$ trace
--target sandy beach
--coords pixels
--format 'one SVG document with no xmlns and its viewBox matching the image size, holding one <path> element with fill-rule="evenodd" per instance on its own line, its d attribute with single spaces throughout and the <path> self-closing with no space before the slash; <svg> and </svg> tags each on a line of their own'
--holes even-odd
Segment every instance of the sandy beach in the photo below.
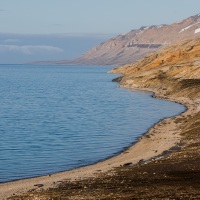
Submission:
<svg viewBox="0 0 200 200">
<path fill-rule="evenodd" d="M 139 138 L 138 142 L 125 151 L 118 155 L 107 160 L 89 166 L 83 167 L 69 171 L 59 173 L 40 177 L 21 180 L 18 181 L 0 184 L 0 199 L 5 199 L 10 196 L 19 195 L 32 190 L 36 190 L 41 188 L 45 189 L 55 187 L 63 181 L 72 181 L 85 179 L 89 177 L 94 177 L 101 173 L 110 171 L 117 167 L 128 165 L 132 165 L 142 162 L 158 159 L 164 156 L 163 153 L 173 147 L 178 147 L 182 145 L 181 138 L 179 134 L 180 128 L 183 125 L 175 123 L 175 120 L 180 117 L 184 117 L 195 114 L 195 111 L 198 112 L 199 106 L 199 102 L 194 102 L 186 98 L 175 98 L 169 100 L 178 102 L 188 107 L 187 111 L 178 116 L 162 120 L 157 124 L 152 127 L 145 135 Z M 158 98 L 163 98 L 163 94 L 153 91 Z M 157 158 L 155 157 L 160 156 Z"/>
</svg>

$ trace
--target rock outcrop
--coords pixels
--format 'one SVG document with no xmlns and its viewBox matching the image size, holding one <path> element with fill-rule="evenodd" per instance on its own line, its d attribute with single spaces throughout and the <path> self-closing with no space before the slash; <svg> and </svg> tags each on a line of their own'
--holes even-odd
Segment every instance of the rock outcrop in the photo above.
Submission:
<svg viewBox="0 0 200 200">
<path fill-rule="evenodd" d="M 200 98 L 200 43 L 200 39 L 196 39 L 179 43 L 181 44 L 171 46 L 163 49 L 157 52 L 153 53 L 138 61 L 134 63 L 125 65 L 119 68 L 116 68 L 110 72 L 115 73 L 119 73 L 123 76 L 119 79 L 121 85 L 126 87 L 133 88 L 147 88 L 151 90 L 154 88 L 159 88 L 159 90 L 163 92 L 166 91 L 166 96 L 171 95 L 182 96 L 192 98 Z"/>
</svg>

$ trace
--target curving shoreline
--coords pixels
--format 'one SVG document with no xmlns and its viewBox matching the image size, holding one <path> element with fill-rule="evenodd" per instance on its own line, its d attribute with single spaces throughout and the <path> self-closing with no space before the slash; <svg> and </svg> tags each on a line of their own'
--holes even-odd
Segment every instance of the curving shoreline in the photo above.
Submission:
<svg viewBox="0 0 200 200">
<path fill-rule="evenodd" d="M 120 80 L 120 86 L 129 89 L 150 91 L 155 93 L 155 97 L 177 102 L 186 106 L 187 110 L 183 113 L 177 116 L 165 119 L 156 124 L 132 146 L 124 152 L 119 155 L 99 163 L 89 166 L 70 171 L 42 177 L 14 182 L 0 185 L 0 189 L 1 199 L 11 195 L 30 191 L 26 196 L 33 200 L 40 198 L 40 195 L 48 195 L 41 199 L 44 199 L 50 195 L 43 190 L 42 192 L 37 184 L 42 184 L 44 189 L 52 187 L 59 189 L 54 193 L 59 195 L 63 192 L 60 184 L 63 183 L 65 188 L 64 197 L 67 194 L 71 195 L 72 199 L 89 199 L 88 194 L 95 199 L 99 199 L 99 197 L 106 199 L 108 194 L 111 199 L 159 199 L 189 199 L 200 199 L 199 187 L 200 183 L 200 158 L 200 92 L 199 88 L 200 84 L 200 67 L 199 63 L 200 53 L 200 39 L 185 42 L 179 45 L 172 46 L 150 55 L 142 59 L 135 63 L 126 65 L 118 69 L 113 70 L 114 73 L 123 74 L 123 76 Z M 156 160 L 141 166 L 140 162 L 147 161 L 160 155 L 169 150 L 173 153 L 161 159 Z M 69 189 L 70 184 L 78 187 Z M 131 164 L 138 164 L 133 166 L 126 168 Z M 113 188 L 109 186 L 114 183 Z M 127 187 L 128 190 L 122 190 Z M 15 196 L 11 199 L 16 199 Z M 95 177 L 92 179 L 88 178 Z"/>
<path fill-rule="evenodd" d="M 17 181 L 0 184 L 0 199 L 4 199 L 10 196 L 15 195 L 19 195 L 38 188 L 38 185 L 42 185 L 42 188 L 45 189 L 57 186 L 61 181 L 66 180 L 70 181 L 81 180 L 90 177 L 95 177 L 99 174 L 109 171 L 117 167 L 126 165 L 128 163 L 137 164 L 140 160 L 146 161 L 155 158 L 171 148 L 177 146 L 181 143 L 181 136 L 177 132 L 180 128 L 180 124 L 178 125 L 174 122 L 178 117 L 190 115 L 195 108 L 196 107 L 193 102 L 188 99 L 184 99 L 180 98 L 174 99 L 170 98 L 167 100 L 175 101 L 182 104 L 186 105 L 188 109 L 180 115 L 173 117 L 165 119 L 156 124 L 144 135 L 133 145 L 120 154 L 107 160 L 91 165 L 84 167 L 79 168 L 69 171 L 57 173 L 49 176 L 43 176 L 35 178 L 26 179 Z M 143 88 L 144 90 L 153 92 L 159 99 L 165 97 L 159 92 L 155 90 L 154 91 Z M 130 89 L 138 89 L 136 88 L 127 88 Z M 139 89 L 142 90 L 142 88 Z"/>
</svg>

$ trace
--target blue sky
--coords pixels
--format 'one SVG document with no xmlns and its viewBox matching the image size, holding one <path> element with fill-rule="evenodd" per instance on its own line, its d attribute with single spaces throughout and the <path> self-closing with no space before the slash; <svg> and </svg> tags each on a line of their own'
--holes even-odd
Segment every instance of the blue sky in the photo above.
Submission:
<svg viewBox="0 0 200 200">
<path fill-rule="evenodd" d="M 199 13 L 200 11 L 200 0 L 119 0 L 0 0 L 0 33 L 21 33 L 25 34 L 30 33 L 34 34 L 61 33 L 75 33 L 82 34 L 93 33 L 117 34 L 126 32 L 144 25 L 160 24 L 164 23 L 169 24 Z"/>
<path fill-rule="evenodd" d="M 77 57 L 94 46 L 110 38 L 144 26 L 164 24 L 170 24 L 200 13 L 200 0 L 0 0 L 0 64 L 5 63 L 25 63 L 30 61 L 47 60 L 61 60 L 72 59 Z"/>
</svg>

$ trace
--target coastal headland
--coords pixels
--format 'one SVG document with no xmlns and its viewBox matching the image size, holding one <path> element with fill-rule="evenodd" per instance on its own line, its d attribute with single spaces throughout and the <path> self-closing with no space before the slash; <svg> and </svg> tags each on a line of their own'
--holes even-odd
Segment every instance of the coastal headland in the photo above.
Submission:
<svg viewBox="0 0 200 200">
<path fill-rule="evenodd" d="M 128 89 L 152 91 L 156 97 L 178 102 L 185 105 L 187 108 L 186 112 L 174 117 L 162 120 L 151 128 L 145 135 L 138 139 L 138 142 L 117 156 L 96 164 L 76 169 L 71 171 L 35 178 L 0 184 L 0 199 L 28 199 L 32 200 L 41 199 L 110 199 L 121 199 L 125 200 L 134 199 L 200 199 L 200 39 L 194 39 L 171 46 L 151 54 L 136 62 L 119 68 L 113 69 L 110 73 L 118 73 L 122 76 L 114 81 L 119 81 L 120 86 Z"/>
</svg>

